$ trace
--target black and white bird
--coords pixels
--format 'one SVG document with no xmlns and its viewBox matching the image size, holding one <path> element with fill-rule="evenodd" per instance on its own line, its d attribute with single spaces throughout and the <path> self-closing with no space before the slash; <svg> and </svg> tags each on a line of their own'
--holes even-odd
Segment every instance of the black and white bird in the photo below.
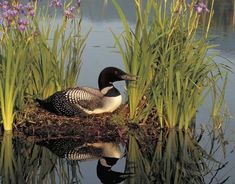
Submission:
<svg viewBox="0 0 235 184">
<path fill-rule="evenodd" d="M 110 157 L 103 157 L 99 159 L 97 165 L 97 175 L 100 180 L 103 184 L 115 184 L 120 183 L 130 177 L 134 176 L 134 173 L 128 173 L 115 171 L 111 169 L 117 162 L 119 159 L 120 158 Z"/>
<path fill-rule="evenodd" d="M 115 171 L 111 169 L 122 157 L 122 152 L 120 146 L 120 144 L 111 142 L 100 142 L 88 143 L 82 144 L 80 140 L 72 139 L 59 139 L 57 140 L 54 139 L 50 140 L 44 140 L 36 144 L 46 147 L 59 157 L 64 158 L 71 161 L 84 161 L 98 159 L 96 170 L 96 174 L 100 181 L 104 184 L 114 184 L 119 183 L 130 177 L 134 176 L 133 173 L 128 173 Z"/>
<path fill-rule="evenodd" d="M 39 104 L 46 109 L 59 115 L 76 116 L 82 114 L 98 114 L 108 112 L 112 112 L 116 110 L 120 106 L 122 102 L 122 97 L 119 91 L 114 87 L 113 82 L 124 80 L 129 81 L 136 80 L 136 76 L 130 75 L 119 69 L 114 67 L 108 67 L 103 69 L 100 74 L 98 80 L 99 89 L 88 87 L 82 87 L 70 88 L 63 91 L 56 92 L 45 100 L 35 99 Z"/>
</svg>

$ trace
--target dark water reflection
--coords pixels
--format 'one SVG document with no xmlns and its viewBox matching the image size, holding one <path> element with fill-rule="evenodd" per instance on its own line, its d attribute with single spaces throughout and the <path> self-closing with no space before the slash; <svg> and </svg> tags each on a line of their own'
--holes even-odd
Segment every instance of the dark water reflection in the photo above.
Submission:
<svg viewBox="0 0 235 184">
<path fill-rule="evenodd" d="M 120 142 L 80 142 L 79 139 L 63 139 L 36 141 L 28 141 L 19 137 L 15 137 L 10 133 L 5 132 L 2 138 L 0 152 L 1 153 L 0 160 L 1 164 L 0 173 L 2 183 L 101 183 L 120 183 L 120 182 L 137 184 L 148 183 L 180 183 L 232 183 L 228 167 L 228 162 L 216 157 L 216 155 L 227 155 L 226 149 L 222 149 L 226 143 L 222 141 L 218 143 L 218 139 L 221 139 L 221 135 L 215 132 L 206 132 L 193 137 L 188 133 L 172 130 L 168 132 L 160 132 L 156 135 L 152 136 L 147 135 L 143 129 L 136 129 L 130 131 L 124 148 Z M 208 141 L 206 146 L 201 145 L 201 141 L 205 136 Z M 90 162 L 89 171 L 83 169 L 83 164 L 85 165 Z M 209 140 L 207 135 L 213 135 Z M 116 164 L 121 166 L 115 168 Z"/>
</svg>

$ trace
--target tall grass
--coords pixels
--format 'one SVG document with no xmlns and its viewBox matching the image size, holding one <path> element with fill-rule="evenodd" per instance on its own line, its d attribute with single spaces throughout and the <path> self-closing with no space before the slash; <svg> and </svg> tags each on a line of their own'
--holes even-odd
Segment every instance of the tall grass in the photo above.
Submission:
<svg viewBox="0 0 235 184">
<path fill-rule="evenodd" d="M 28 42 L 22 39 L 16 39 L 12 37 L 16 36 L 20 36 L 12 32 L 8 32 L 8 37 L 4 39 L 1 43 L 0 50 L 1 57 L 0 58 L 0 99 L 2 118 L 5 131 L 6 130 L 12 130 L 12 125 L 14 118 L 15 114 L 14 110 L 16 103 L 17 105 L 17 100 L 22 101 L 24 97 L 17 95 L 26 90 L 26 84 L 28 77 L 27 75 L 29 71 L 28 58 Z"/>
<path fill-rule="evenodd" d="M 45 98 L 47 97 L 56 91 L 75 86 L 76 84 L 80 69 L 81 57 L 85 44 L 88 33 L 84 36 L 81 36 L 81 18 L 79 12 L 79 7 L 77 6 L 77 11 L 72 14 L 73 19 L 66 17 L 65 15 L 58 18 L 56 11 L 54 16 L 51 15 L 47 9 L 40 12 L 37 8 L 37 0 L 34 6 L 35 15 L 34 17 L 18 14 L 14 17 L 14 21 L 9 25 L 7 19 L 0 18 L 4 20 L 3 24 L 0 28 L 1 33 L 0 46 L 0 99 L 2 119 L 5 130 L 12 130 L 12 127 L 16 111 L 22 108 L 27 102 L 32 101 L 33 98 Z M 26 23 L 24 29 L 20 29 L 19 26 L 22 15 L 24 19 L 28 19 L 27 25 Z M 18 4 L 16 1 L 8 4 L 9 10 Z M 73 1 L 64 4 L 64 10 L 70 7 L 72 2 Z"/>
<path fill-rule="evenodd" d="M 76 85 L 80 69 L 81 60 L 81 56 L 85 45 L 85 41 L 88 35 L 87 33 L 83 38 L 80 34 L 81 28 L 81 19 L 69 22 L 64 18 L 59 22 L 55 17 L 51 19 L 44 15 L 43 21 L 41 23 L 39 20 L 35 21 L 36 30 L 40 33 L 32 44 L 32 49 L 34 49 L 34 53 L 31 60 L 32 64 L 31 77 L 30 85 L 28 89 L 28 93 L 32 95 L 36 95 L 42 98 L 46 98 L 47 97 L 56 91 L 75 86 Z"/>
<path fill-rule="evenodd" d="M 140 76 L 137 81 L 129 83 L 128 88 L 128 92 L 130 111 L 130 118 L 133 119 L 137 116 L 137 108 L 150 87 L 151 82 L 153 78 L 153 74 L 154 70 L 153 71 L 152 65 L 155 61 L 154 46 L 154 40 L 156 39 L 156 35 L 154 35 L 154 24 L 149 24 L 150 14 L 153 4 L 153 0 L 147 1 L 146 9 L 144 11 L 144 15 L 142 15 L 141 1 L 135 1 L 135 6 L 137 19 L 134 31 L 130 31 L 132 30 L 124 14 L 119 6 L 115 0 L 112 0 L 121 18 L 125 32 L 121 36 L 121 41 L 118 36 L 113 33 L 116 43 L 122 56 L 125 67 L 128 72 L 134 75 Z M 140 111 L 143 109 L 140 107 Z"/>
<path fill-rule="evenodd" d="M 136 18 L 135 26 L 133 31 L 119 5 L 113 0 L 113 2 L 119 14 L 124 27 L 124 31 L 120 37 L 113 33 L 115 40 L 123 59 L 124 64 L 128 72 L 139 76 L 139 80 L 134 84 L 130 83 L 128 87 L 130 114 L 130 119 L 142 118 L 147 115 L 150 109 L 155 109 L 157 116 L 162 127 L 167 127 L 171 128 L 177 126 L 181 129 L 185 129 L 189 128 L 192 120 L 196 115 L 197 110 L 201 106 L 211 90 L 217 85 L 217 81 L 222 77 L 227 68 L 215 62 L 212 56 L 207 55 L 209 49 L 215 47 L 208 42 L 209 29 L 213 13 L 213 0 L 209 13 L 203 12 L 200 15 L 194 8 L 198 1 L 193 0 L 188 4 L 184 1 L 171 0 L 159 1 L 155 1 L 151 0 L 147 1 L 144 7 L 142 0 L 135 0 Z M 204 22 L 204 26 L 199 26 L 202 17 Z"/>
</svg>

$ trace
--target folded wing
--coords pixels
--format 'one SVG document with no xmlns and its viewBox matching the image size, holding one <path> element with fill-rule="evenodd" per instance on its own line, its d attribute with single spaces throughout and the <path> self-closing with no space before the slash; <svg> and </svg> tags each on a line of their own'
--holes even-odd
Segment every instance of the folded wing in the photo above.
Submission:
<svg viewBox="0 0 235 184">
<path fill-rule="evenodd" d="M 102 103 L 103 94 L 98 90 L 93 88 L 83 87 L 76 87 L 78 88 L 73 88 L 67 89 L 64 93 L 66 98 L 70 103 L 75 105 L 82 109 L 86 109 L 91 111 L 98 108 L 101 108 L 103 104 Z"/>
</svg>

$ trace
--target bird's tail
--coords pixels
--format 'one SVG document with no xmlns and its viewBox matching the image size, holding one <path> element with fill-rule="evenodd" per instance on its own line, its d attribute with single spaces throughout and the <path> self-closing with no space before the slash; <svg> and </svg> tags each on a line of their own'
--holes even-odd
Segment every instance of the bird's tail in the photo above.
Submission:
<svg viewBox="0 0 235 184">
<path fill-rule="evenodd" d="M 43 100 L 36 98 L 35 101 L 39 103 L 40 106 L 45 107 L 46 107 L 47 102 L 44 100 Z"/>
<path fill-rule="evenodd" d="M 56 112 L 53 106 L 53 103 L 52 105 L 48 99 L 44 100 L 43 100 L 36 98 L 35 101 L 39 103 L 40 107 L 42 107 L 44 109 L 49 110 L 47 111 L 58 113 L 57 110 Z"/>
</svg>

